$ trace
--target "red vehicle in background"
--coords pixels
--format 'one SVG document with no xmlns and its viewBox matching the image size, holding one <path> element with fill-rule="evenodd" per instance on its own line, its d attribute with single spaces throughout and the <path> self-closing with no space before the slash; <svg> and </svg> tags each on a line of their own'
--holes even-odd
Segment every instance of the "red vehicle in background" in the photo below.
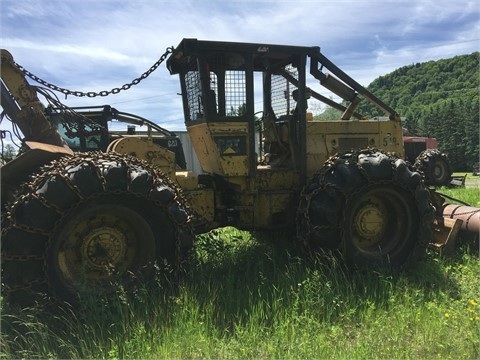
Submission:
<svg viewBox="0 0 480 360">
<path fill-rule="evenodd" d="M 416 169 L 422 171 L 425 176 L 425 183 L 429 185 L 438 186 L 449 186 L 452 180 L 452 172 L 449 160 L 447 155 L 438 149 L 438 142 L 436 138 L 423 137 L 410 135 L 407 130 L 404 129 L 404 134 L 403 139 L 406 159 L 413 164 Z"/>
</svg>

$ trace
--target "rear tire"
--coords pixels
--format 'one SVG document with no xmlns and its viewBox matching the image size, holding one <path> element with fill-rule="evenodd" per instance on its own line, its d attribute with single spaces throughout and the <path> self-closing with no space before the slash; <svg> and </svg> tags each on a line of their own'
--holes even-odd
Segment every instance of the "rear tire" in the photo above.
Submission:
<svg viewBox="0 0 480 360">
<path fill-rule="evenodd" d="M 452 172 L 448 156 L 437 149 L 428 149 L 420 153 L 416 159 L 413 167 L 424 174 L 425 178 L 425 182 L 427 185 L 438 186 L 448 186 L 452 179 Z"/>
<path fill-rule="evenodd" d="M 7 207 L 2 222 L 2 277 L 8 299 L 14 302 L 29 303 L 32 298 L 32 292 L 41 292 L 69 302 L 77 302 L 79 294 L 109 294 L 120 286 L 128 291 L 140 279 L 150 278 L 159 269 L 169 278 L 178 272 L 193 243 L 193 233 L 190 226 L 188 211 L 175 185 L 162 173 L 137 158 L 111 153 L 88 153 L 60 159 L 43 168 L 29 183 L 25 184 L 14 202 Z"/>
<path fill-rule="evenodd" d="M 325 249 L 339 250 L 348 264 L 359 266 L 382 264 L 388 264 L 393 267 L 399 267 L 411 259 L 419 258 L 423 255 L 432 235 L 431 225 L 434 213 L 434 209 L 430 201 L 430 196 L 418 173 L 413 171 L 403 160 L 374 149 L 370 149 L 357 152 L 345 153 L 331 157 L 303 190 L 298 213 L 298 236 L 309 253 L 315 254 Z"/>
</svg>

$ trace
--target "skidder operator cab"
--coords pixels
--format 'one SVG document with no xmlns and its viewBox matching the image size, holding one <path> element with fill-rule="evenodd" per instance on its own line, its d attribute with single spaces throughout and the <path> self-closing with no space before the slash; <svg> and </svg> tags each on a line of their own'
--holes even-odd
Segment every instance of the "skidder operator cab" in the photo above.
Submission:
<svg viewBox="0 0 480 360">
<path fill-rule="evenodd" d="M 194 143 L 203 171 L 224 176 L 249 176 L 258 170 L 259 165 L 290 168 L 302 174 L 308 173 L 308 148 L 307 122 L 312 119 L 312 114 L 306 111 L 310 103 L 313 109 L 328 105 L 342 112 L 341 120 L 362 119 L 366 117 L 355 111 L 362 98 L 366 98 L 384 111 L 390 120 L 400 121 L 396 112 L 371 94 L 336 66 L 321 53 L 319 47 L 313 47 L 208 41 L 184 38 L 167 61 L 167 66 L 171 74 L 179 74 L 185 122 L 188 132 L 201 141 Z M 326 157 L 341 150 L 346 138 L 336 136 L 322 151 Z M 318 83 L 341 98 L 342 102 L 338 103 L 312 89 Z M 349 142 L 356 142 L 355 146 L 372 146 L 374 142 L 367 136 L 351 136 Z M 344 144 L 345 149 L 350 145 Z"/>
</svg>

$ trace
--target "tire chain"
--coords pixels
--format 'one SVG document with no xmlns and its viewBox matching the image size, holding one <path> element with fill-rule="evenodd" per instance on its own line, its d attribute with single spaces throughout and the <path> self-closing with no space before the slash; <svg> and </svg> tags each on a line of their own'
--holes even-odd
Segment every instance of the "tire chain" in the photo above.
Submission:
<svg viewBox="0 0 480 360">
<path fill-rule="evenodd" d="M 26 76 L 37 82 L 42 85 L 54 91 L 60 92 L 66 96 L 71 95 L 78 97 L 88 97 L 92 98 L 98 96 L 105 97 L 111 94 L 117 94 L 121 91 L 130 89 L 134 85 L 138 84 L 145 79 L 161 65 L 167 57 L 170 54 L 174 51 L 174 47 L 173 46 L 167 47 L 164 53 L 151 67 L 140 76 L 134 79 L 130 82 L 125 84 L 120 87 L 115 87 L 108 91 L 104 90 L 99 92 L 95 92 L 91 91 L 90 92 L 74 91 L 63 88 L 50 83 L 33 74 L 22 66 L 17 63 L 14 63 L 21 72 Z"/>
<path fill-rule="evenodd" d="M 424 178 L 427 185 L 435 185 L 440 186 L 442 185 L 447 186 L 451 179 L 452 174 L 450 164 L 447 153 L 442 152 L 438 149 L 426 149 L 419 154 L 415 160 L 413 164 L 414 169 L 420 172 Z M 439 184 L 430 172 L 425 172 L 425 164 L 429 164 L 434 157 L 437 157 L 444 161 L 446 168 L 444 170 L 448 172 L 447 181 L 443 184 Z"/>
<path fill-rule="evenodd" d="M 349 194 L 340 189 L 334 184 L 325 183 L 324 179 L 326 172 L 336 165 L 340 160 L 340 156 L 336 154 L 327 159 L 321 169 L 314 174 L 309 184 L 313 183 L 317 183 L 321 186 L 316 187 L 313 191 L 307 194 L 306 191 L 306 187 L 302 190 L 300 195 L 301 199 L 305 199 L 305 207 L 299 209 L 298 214 L 303 217 L 307 226 L 297 227 L 297 236 L 305 248 L 309 248 L 308 240 L 310 237 L 311 233 L 310 229 L 312 229 L 311 222 L 308 213 L 311 201 L 316 195 L 323 191 L 329 186 L 333 187 L 337 191 L 343 195 L 346 203 Z M 333 226 L 331 225 L 316 225 L 313 229 L 338 230 L 342 230 L 340 225 Z M 365 173 L 365 171 L 357 162 L 356 164 L 359 171 Z"/>
<path fill-rule="evenodd" d="M 301 242 L 305 249 L 310 248 L 308 239 L 311 237 L 311 222 L 308 213 L 311 201 L 314 196 L 323 191 L 328 187 L 332 187 L 337 192 L 343 195 L 345 203 L 352 198 L 361 192 L 361 187 L 357 190 L 350 193 L 342 190 L 335 184 L 325 182 L 325 174 L 333 167 L 342 162 L 341 154 L 335 154 L 325 161 L 324 166 L 311 177 L 309 184 L 316 183 L 320 185 L 307 195 L 306 188 L 302 189 L 300 197 L 302 205 L 305 198 L 305 206 L 298 209 L 297 216 L 297 224 L 302 224 L 302 220 L 306 221 L 303 226 L 297 226 L 297 238 Z M 363 154 L 368 154 L 374 152 L 379 152 L 389 157 L 392 169 L 392 174 L 396 174 L 397 171 L 394 159 L 399 157 L 392 153 L 386 153 L 374 148 L 368 148 L 362 150 L 349 152 L 352 159 L 358 160 L 358 155 Z M 359 171 L 368 182 L 369 184 L 376 185 L 389 184 L 392 182 L 388 180 L 380 181 L 382 180 L 371 181 L 371 177 L 365 169 L 356 161 L 355 163 Z M 328 225 L 316 225 L 313 229 L 340 230 L 338 242 L 341 245 L 342 234 L 343 228 L 339 225 L 334 226 Z M 428 244 L 428 240 L 423 240 L 417 244 L 416 248 L 412 252 L 411 257 L 415 257 L 414 253 L 418 252 L 421 248 L 425 248 Z M 409 192 L 415 198 L 415 191 L 406 186 L 400 182 L 395 182 L 396 185 Z M 336 224 L 346 223 L 345 213 L 343 210 L 343 221 Z"/>
<path fill-rule="evenodd" d="M 87 197 L 83 196 L 77 186 L 71 182 L 67 175 L 62 173 L 59 169 L 67 169 L 69 165 L 75 164 L 79 155 L 85 162 L 95 164 L 101 160 L 120 161 L 128 168 L 128 177 L 130 177 L 131 169 L 130 164 L 140 165 L 151 173 L 156 182 L 152 184 L 152 188 L 159 184 L 159 179 L 167 186 L 175 191 L 175 195 L 168 204 L 162 203 L 158 200 L 152 201 L 155 206 L 164 208 L 166 211 L 172 203 L 177 202 L 187 213 L 187 217 L 183 223 L 178 222 L 167 210 L 168 217 L 182 228 L 177 231 L 175 262 L 175 273 L 178 277 L 186 260 L 183 256 L 185 239 L 195 236 L 190 225 L 192 220 L 191 211 L 179 187 L 161 171 L 153 167 L 146 162 L 131 155 L 123 155 L 112 153 L 90 152 L 92 153 L 77 153 L 75 157 L 65 157 L 53 161 L 42 168 L 37 176 L 31 176 L 29 181 L 23 184 L 15 201 L 7 205 L 6 209 L 2 213 L 2 236 L 6 235 L 11 229 L 16 228 L 34 234 L 49 236 L 45 246 L 45 253 L 41 255 L 24 255 L 6 254 L 2 248 L 1 261 L 18 261 L 22 262 L 35 261 L 43 261 L 43 270 L 46 275 L 48 271 L 47 256 L 46 252 L 52 240 L 50 235 L 55 232 L 54 230 L 61 222 L 64 216 L 60 216 L 50 232 L 20 224 L 15 221 L 15 211 L 24 200 L 32 196 L 36 199 L 41 198 L 32 192 L 45 179 L 53 175 L 59 175 L 65 184 L 81 199 L 63 213 L 65 213 L 77 207 L 84 202 L 99 196 L 128 193 L 128 189 L 124 191 L 117 190 L 106 192 L 106 180 L 100 172 L 99 167 L 95 166 L 97 176 L 101 181 L 104 192 L 97 193 Z M 46 276 L 40 276 L 26 282 L 23 286 L 4 287 L 5 295 L 20 290 L 27 290 L 35 285 L 47 283 Z M 48 284 L 51 294 L 55 294 L 55 290 Z M 141 194 L 129 193 L 140 198 L 144 198 Z M 47 206 L 59 211 L 52 203 Z M 47 202 L 42 198 L 42 205 Z"/>
</svg>

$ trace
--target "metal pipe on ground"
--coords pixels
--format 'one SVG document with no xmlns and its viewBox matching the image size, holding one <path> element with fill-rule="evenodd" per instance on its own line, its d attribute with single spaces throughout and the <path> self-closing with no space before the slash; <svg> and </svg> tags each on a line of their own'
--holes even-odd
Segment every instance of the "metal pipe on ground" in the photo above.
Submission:
<svg viewBox="0 0 480 360">
<path fill-rule="evenodd" d="M 452 204 L 448 204 L 444 206 L 443 213 L 443 218 L 458 219 L 462 220 L 461 229 L 466 231 L 475 233 L 480 234 L 480 208 L 477 208 L 469 206 Z"/>
</svg>

